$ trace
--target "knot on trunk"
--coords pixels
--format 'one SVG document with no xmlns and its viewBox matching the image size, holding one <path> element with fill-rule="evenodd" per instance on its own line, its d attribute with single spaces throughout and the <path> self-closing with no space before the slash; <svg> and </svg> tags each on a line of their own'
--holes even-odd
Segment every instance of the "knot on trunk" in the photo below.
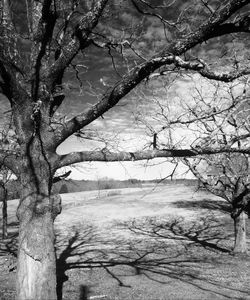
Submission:
<svg viewBox="0 0 250 300">
<path fill-rule="evenodd" d="M 54 194 L 56 195 L 52 195 L 49 197 L 45 197 L 40 200 L 36 201 L 36 204 L 34 208 L 34 212 L 38 215 L 48 213 L 46 212 L 51 212 L 52 214 L 53 219 L 55 219 L 58 214 L 60 214 L 62 209 L 61 204 L 61 196 L 58 194 Z"/>
<path fill-rule="evenodd" d="M 44 195 L 36 195 L 36 197 L 29 197 L 25 198 L 20 201 L 19 206 L 17 210 L 17 216 L 20 221 L 24 219 L 29 220 L 27 219 L 32 218 L 36 216 L 38 217 L 44 215 L 48 213 L 52 216 L 53 220 L 55 219 L 58 214 L 60 214 L 62 209 L 61 204 L 61 197 L 58 193 L 57 194 L 48 196 Z"/>
</svg>

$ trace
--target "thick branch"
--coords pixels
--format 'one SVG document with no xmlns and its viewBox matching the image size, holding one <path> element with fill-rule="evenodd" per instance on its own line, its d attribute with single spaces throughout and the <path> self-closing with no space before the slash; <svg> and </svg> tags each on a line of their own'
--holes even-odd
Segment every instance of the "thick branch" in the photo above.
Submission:
<svg viewBox="0 0 250 300">
<path fill-rule="evenodd" d="M 128 152 L 123 151 L 117 152 L 111 152 L 105 149 L 98 151 L 90 151 L 74 152 L 64 155 L 59 155 L 54 165 L 56 169 L 73 164 L 81 162 L 86 162 L 97 161 L 104 162 L 127 161 L 133 161 L 148 160 L 156 158 L 168 158 L 177 157 L 181 158 L 192 157 L 197 157 L 201 155 L 212 155 L 222 153 L 233 153 L 250 154 L 250 148 L 233 148 L 226 146 L 222 147 L 216 148 L 206 148 L 176 149 L 162 149 L 160 150 L 156 149 L 144 151 Z"/>
<path fill-rule="evenodd" d="M 157 149 L 145 151 L 129 152 L 122 151 L 117 153 L 109 151 L 105 149 L 98 151 L 91 151 L 73 152 L 65 155 L 59 156 L 57 168 L 80 162 L 101 161 L 105 162 L 124 161 L 131 161 L 148 160 L 156 158 L 182 157 L 193 157 L 201 155 L 211 155 L 221 153 L 237 153 L 250 154 L 250 148 L 241 149 L 226 147 L 221 148 L 187 149 L 165 149 L 157 150 Z"/>
<path fill-rule="evenodd" d="M 75 152 L 60 156 L 59 161 L 57 168 L 70 165 L 76 163 L 82 162 L 99 161 L 105 162 L 124 161 L 132 161 L 147 160 L 155 158 L 166 157 L 166 158 L 171 157 L 189 157 L 197 155 L 196 151 L 188 149 L 176 150 L 153 150 L 133 152 L 126 152 L 122 151 L 117 153 L 109 151 L 105 149 L 100 151 L 91 151 Z"/>
</svg>

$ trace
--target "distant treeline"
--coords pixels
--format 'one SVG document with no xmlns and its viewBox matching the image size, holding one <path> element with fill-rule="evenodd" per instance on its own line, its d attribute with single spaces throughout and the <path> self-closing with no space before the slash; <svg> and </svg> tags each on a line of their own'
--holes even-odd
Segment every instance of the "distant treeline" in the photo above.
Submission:
<svg viewBox="0 0 250 300">
<path fill-rule="evenodd" d="M 86 191 L 92 190 L 115 189 L 138 187 L 142 187 L 147 185 L 168 184 L 178 184 L 193 185 L 197 185 L 197 180 L 193 179 L 176 179 L 172 180 L 166 179 L 164 180 L 158 179 L 146 181 L 146 180 L 131 179 L 122 181 L 118 180 L 109 179 L 105 179 L 96 181 L 84 180 L 75 180 L 70 179 L 66 180 L 62 180 L 54 184 L 53 189 L 53 193 L 59 193 L 61 194 L 66 193 L 70 193 Z M 7 183 L 8 199 L 15 199 L 20 197 L 18 193 L 19 189 L 19 185 L 16 180 L 12 180 Z"/>
<path fill-rule="evenodd" d="M 181 183 L 189 185 L 196 185 L 198 181 L 193 179 L 191 180 L 182 179 L 168 180 L 163 180 L 159 179 L 146 181 L 146 180 L 131 179 L 122 181 L 118 180 L 109 179 L 105 179 L 97 181 L 81 180 L 80 181 L 76 180 L 70 180 L 63 180 L 55 184 L 53 188 L 54 193 L 61 193 L 59 194 L 67 193 L 71 193 L 84 191 L 95 190 L 112 189 L 131 188 L 142 187 L 146 185 L 161 184 L 170 184 Z"/>
</svg>

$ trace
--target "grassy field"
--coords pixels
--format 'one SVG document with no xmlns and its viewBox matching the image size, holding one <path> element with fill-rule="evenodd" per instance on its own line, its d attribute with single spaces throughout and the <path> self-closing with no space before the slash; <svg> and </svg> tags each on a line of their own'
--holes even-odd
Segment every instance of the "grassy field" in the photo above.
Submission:
<svg viewBox="0 0 250 300">
<path fill-rule="evenodd" d="M 250 278 L 250 260 L 248 256 L 242 257 L 235 257 L 230 253 L 233 245 L 233 228 L 228 211 L 227 205 L 221 200 L 204 192 L 196 192 L 194 187 L 181 184 L 122 189 L 93 191 L 62 195 L 63 203 L 63 211 L 56 221 L 55 226 L 57 238 L 56 244 L 58 260 L 58 291 L 59 299 L 76 299 L 80 300 L 95 299 L 121 300 L 206 299 L 250 299 L 250 290 L 248 282 Z M 6 243 L 1 242 L 1 253 L 0 262 L 2 269 L 0 277 L 0 300 L 14 300 L 15 272 L 14 266 L 15 256 L 6 253 L 16 249 L 15 232 L 17 228 L 15 213 L 17 201 L 9 201 L 10 229 L 13 238 Z"/>
</svg>

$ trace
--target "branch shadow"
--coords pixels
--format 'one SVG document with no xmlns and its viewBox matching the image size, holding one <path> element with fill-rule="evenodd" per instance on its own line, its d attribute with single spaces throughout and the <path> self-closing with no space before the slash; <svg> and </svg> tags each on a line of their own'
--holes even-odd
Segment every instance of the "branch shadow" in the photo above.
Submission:
<svg viewBox="0 0 250 300">
<path fill-rule="evenodd" d="M 118 267 L 124 267 L 129 268 L 128 276 L 144 276 L 150 280 L 164 284 L 168 284 L 170 279 L 178 280 L 192 285 L 204 291 L 211 291 L 226 298 L 237 299 L 235 295 L 232 297 L 220 290 L 221 286 L 224 290 L 231 291 L 238 291 L 243 294 L 249 294 L 246 291 L 226 285 L 223 285 L 215 280 L 207 279 L 202 276 L 203 267 L 213 269 L 214 264 L 224 264 L 228 260 L 220 259 L 220 255 L 230 256 L 231 250 L 222 243 L 230 238 L 225 232 L 221 223 L 211 215 L 186 223 L 184 219 L 174 219 L 158 220 L 154 218 L 146 218 L 143 220 L 134 220 L 118 224 L 121 230 L 126 230 L 131 234 L 125 238 L 114 237 L 111 239 L 105 239 L 96 233 L 96 229 L 90 226 L 70 229 L 71 235 L 70 237 L 58 235 L 57 251 L 63 247 L 58 257 L 57 264 L 57 286 L 58 300 L 62 300 L 63 286 L 68 279 L 66 272 L 73 269 L 100 269 L 104 270 L 116 281 L 119 286 L 130 287 L 123 282 L 124 274 L 119 273 Z M 87 300 L 90 294 L 90 288 L 86 285 L 80 285 L 80 300 Z M 215 292 L 212 286 L 216 286 L 217 290 Z"/>
<path fill-rule="evenodd" d="M 138 225 L 136 220 L 127 225 L 130 230 L 135 233 L 151 237 L 163 239 L 167 241 L 176 241 L 180 245 L 186 249 L 192 246 L 198 247 L 202 247 L 209 250 L 216 250 L 223 253 L 231 253 L 231 249 L 230 249 L 223 245 L 223 242 L 227 241 L 231 238 L 231 234 L 226 233 L 224 229 L 224 224 L 220 223 L 222 222 L 212 214 L 208 214 L 194 221 L 187 221 L 182 217 L 158 220 L 153 218 L 146 219 L 143 223 Z"/>
<path fill-rule="evenodd" d="M 218 282 L 202 277 L 203 270 L 201 266 L 206 269 L 213 268 L 214 264 L 226 264 L 227 260 L 219 256 L 230 257 L 231 248 L 227 246 L 230 236 L 224 231 L 224 225 L 211 214 L 194 221 L 187 221 L 182 218 L 147 218 L 116 224 L 121 232 L 128 232 L 125 237 L 113 235 L 110 239 L 110 232 L 105 235 L 101 234 L 100 229 L 90 225 L 73 226 L 66 232 L 56 232 L 57 270 L 57 290 L 58 300 L 62 300 L 64 285 L 69 278 L 66 271 L 77 269 L 102 270 L 116 281 L 119 287 L 131 287 L 123 280 L 127 276 L 143 276 L 152 281 L 168 285 L 170 279 L 176 280 L 190 284 L 204 291 L 214 291 L 213 286 L 217 287 L 216 293 L 226 298 L 237 299 L 235 295 L 231 297 L 225 294 L 225 290 L 238 291 L 243 294 L 249 294 L 245 290 L 237 289 L 229 285 L 225 286 Z M 17 253 L 18 223 L 14 223 L 9 226 L 13 226 L 9 239 L 0 242 L 0 255 L 12 254 L 15 258 Z M 78 300 L 87 300 L 91 298 L 93 288 L 85 283 L 79 285 Z M 121 272 L 121 268 L 126 270 Z"/>
<path fill-rule="evenodd" d="M 108 261 L 108 251 L 104 250 L 100 245 L 102 245 L 103 241 L 99 236 L 95 227 L 91 225 L 81 226 L 79 227 L 74 226 L 68 229 L 68 233 L 63 234 L 59 233 L 56 234 L 56 242 L 55 246 L 57 255 L 57 260 L 56 264 L 57 270 L 57 294 L 58 300 L 62 300 L 63 296 L 63 284 L 70 278 L 65 274 L 69 270 L 75 269 L 92 268 L 103 266 L 102 263 Z M 87 300 L 90 292 L 90 288 L 86 285 L 80 285 L 80 291 L 79 289 L 80 296 L 79 300 Z M 105 247 L 109 247 L 111 242 L 105 241 Z"/>
</svg>

